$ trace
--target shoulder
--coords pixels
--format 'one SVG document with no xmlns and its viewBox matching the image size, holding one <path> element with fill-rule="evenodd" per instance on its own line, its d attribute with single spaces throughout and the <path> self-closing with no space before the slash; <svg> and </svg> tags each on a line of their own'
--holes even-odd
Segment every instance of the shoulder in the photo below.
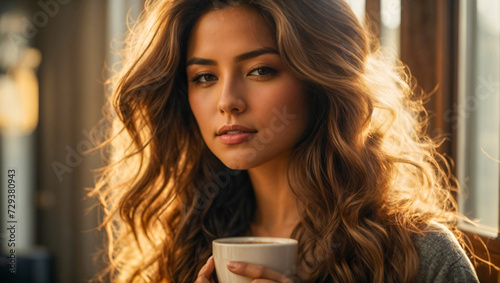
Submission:
<svg viewBox="0 0 500 283">
<path fill-rule="evenodd" d="M 422 235 L 416 235 L 415 242 L 420 260 L 420 264 L 418 276 L 418 282 L 478 282 L 477 276 L 473 267 L 469 259 L 453 234 L 444 226 L 433 221 Z"/>
</svg>

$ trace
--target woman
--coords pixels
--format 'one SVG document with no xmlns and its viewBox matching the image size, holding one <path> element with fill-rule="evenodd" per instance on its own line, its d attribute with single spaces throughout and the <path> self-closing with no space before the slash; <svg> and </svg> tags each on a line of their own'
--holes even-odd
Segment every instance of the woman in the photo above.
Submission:
<svg viewBox="0 0 500 283">
<path fill-rule="evenodd" d="M 128 36 L 124 64 L 112 81 L 115 136 L 106 143 L 113 145 L 115 161 L 105 169 L 94 193 L 99 195 L 107 214 L 105 224 L 109 238 L 109 275 L 115 282 L 214 282 L 214 265 L 211 257 L 211 240 L 222 237 L 243 235 L 289 237 L 299 240 L 299 264 L 296 272 L 282 274 L 264 267 L 242 263 L 227 263 L 231 271 L 259 282 L 402 282 L 477 281 L 473 267 L 449 228 L 461 239 L 454 225 L 457 218 L 448 174 L 438 165 L 443 161 L 435 150 L 437 145 L 424 136 L 425 114 L 421 102 L 415 96 L 402 69 L 387 64 L 346 3 L 340 0 L 226 0 L 147 1 L 142 17 Z"/>
</svg>

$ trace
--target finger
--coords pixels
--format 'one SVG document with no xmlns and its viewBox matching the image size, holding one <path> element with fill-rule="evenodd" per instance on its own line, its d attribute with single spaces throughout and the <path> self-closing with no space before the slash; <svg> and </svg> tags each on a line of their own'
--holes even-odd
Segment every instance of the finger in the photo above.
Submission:
<svg viewBox="0 0 500 283">
<path fill-rule="evenodd" d="M 280 273 L 272 269 L 259 265 L 240 262 L 235 262 L 229 261 L 227 265 L 228 269 L 232 272 L 239 275 L 253 279 L 267 279 L 273 281 L 255 281 L 258 282 L 271 282 L 294 283 L 291 279 Z"/>
<path fill-rule="evenodd" d="M 206 263 L 200 270 L 197 277 L 196 283 L 206 283 L 213 282 L 213 280 L 209 280 L 215 268 L 214 260 L 212 255 L 207 261 Z"/>
</svg>

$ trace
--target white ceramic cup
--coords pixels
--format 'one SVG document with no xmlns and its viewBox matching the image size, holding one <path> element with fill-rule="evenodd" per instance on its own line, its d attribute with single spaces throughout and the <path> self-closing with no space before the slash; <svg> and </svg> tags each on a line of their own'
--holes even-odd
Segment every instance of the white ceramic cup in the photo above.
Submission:
<svg viewBox="0 0 500 283">
<path fill-rule="evenodd" d="M 251 279 L 232 273 L 227 267 L 227 261 L 236 261 L 261 265 L 277 271 L 290 278 L 294 278 L 296 269 L 298 248 L 298 243 L 295 239 L 285 238 L 263 237 L 233 237 L 229 238 L 223 238 L 217 239 L 212 242 L 216 273 L 220 283 L 250 283 Z M 243 243 L 245 242 L 253 242 L 251 243 Z"/>
</svg>

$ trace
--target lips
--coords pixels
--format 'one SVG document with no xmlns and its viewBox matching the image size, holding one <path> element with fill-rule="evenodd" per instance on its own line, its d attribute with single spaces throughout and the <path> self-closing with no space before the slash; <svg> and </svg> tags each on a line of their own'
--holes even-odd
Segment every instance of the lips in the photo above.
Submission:
<svg viewBox="0 0 500 283">
<path fill-rule="evenodd" d="M 217 132 L 217 136 L 223 144 L 232 145 L 239 144 L 250 139 L 254 136 L 257 131 L 243 126 L 237 125 L 223 125 Z"/>
<path fill-rule="evenodd" d="M 217 131 L 217 135 L 219 136 L 224 135 L 232 135 L 244 133 L 256 133 L 257 131 L 253 129 L 250 129 L 246 127 L 238 125 L 224 125 Z"/>
</svg>

